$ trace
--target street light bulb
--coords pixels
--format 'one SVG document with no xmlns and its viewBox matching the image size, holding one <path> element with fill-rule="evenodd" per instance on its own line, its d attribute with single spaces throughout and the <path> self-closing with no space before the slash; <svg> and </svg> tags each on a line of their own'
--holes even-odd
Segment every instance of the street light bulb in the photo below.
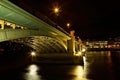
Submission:
<svg viewBox="0 0 120 80">
<path fill-rule="evenodd" d="M 70 28 L 70 23 L 67 23 L 67 27 Z"/>
<path fill-rule="evenodd" d="M 57 9 L 56 7 L 54 10 L 55 13 L 58 13 L 59 11 L 58 7 Z"/>
</svg>

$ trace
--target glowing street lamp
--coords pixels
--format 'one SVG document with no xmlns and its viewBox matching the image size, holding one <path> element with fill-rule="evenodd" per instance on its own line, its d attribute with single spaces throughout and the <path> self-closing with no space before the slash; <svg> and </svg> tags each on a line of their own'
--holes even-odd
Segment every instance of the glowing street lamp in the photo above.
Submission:
<svg viewBox="0 0 120 80">
<path fill-rule="evenodd" d="M 67 27 L 69 30 L 70 26 L 70 23 L 67 23 Z"/>
<path fill-rule="evenodd" d="M 58 7 L 54 7 L 54 9 L 53 9 L 55 14 L 58 16 L 60 12 L 59 8 Z"/>
<path fill-rule="evenodd" d="M 56 8 L 54 8 L 54 12 L 57 13 L 59 12 L 59 10 L 56 6 Z"/>
</svg>

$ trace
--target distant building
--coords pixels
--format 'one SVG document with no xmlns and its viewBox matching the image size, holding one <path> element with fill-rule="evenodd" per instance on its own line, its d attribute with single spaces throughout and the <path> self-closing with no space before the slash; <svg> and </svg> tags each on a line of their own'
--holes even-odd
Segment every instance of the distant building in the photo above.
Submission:
<svg viewBox="0 0 120 80">
<path fill-rule="evenodd" d="M 86 41 L 85 44 L 87 47 L 88 48 L 107 48 L 108 44 L 108 41 Z"/>
<path fill-rule="evenodd" d="M 98 48 L 101 49 L 99 48 L 103 49 L 102 48 L 115 49 L 120 49 L 120 41 L 87 41 L 85 42 L 84 42 L 87 48 Z"/>
</svg>

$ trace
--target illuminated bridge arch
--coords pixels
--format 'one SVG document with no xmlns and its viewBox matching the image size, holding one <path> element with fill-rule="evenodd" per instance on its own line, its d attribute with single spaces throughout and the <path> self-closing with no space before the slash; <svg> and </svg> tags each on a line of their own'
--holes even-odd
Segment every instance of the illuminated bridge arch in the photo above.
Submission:
<svg viewBox="0 0 120 80">
<path fill-rule="evenodd" d="M 21 43 L 27 45 L 31 47 L 36 51 L 40 53 L 64 53 L 68 50 L 63 46 L 62 46 L 60 42 L 57 40 L 53 38 L 45 36 L 32 36 L 34 37 L 29 37 L 17 39 L 11 40 L 12 42 Z"/>
<path fill-rule="evenodd" d="M 67 40 L 70 40 L 71 38 L 69 34 L 67 33 L 62 29 L 58 26 L 57 27 L 57 28 L 50 25 L 38 18 L 29 13 L 22 9 L 17 6 L 9 1 L 10 0 L 1 0 L 0 3 L 0 42 L 6 41 L 10 41 L 9 40 L 25 44 L 32 47 L 34 49 L 39 52 L 44 53 L 53 53 L 58 52 L 56 53 L 62 52 L 66 52 L 67 48 Z M 55 23 L 54 25 L 56 25 Z"/>
</svg>

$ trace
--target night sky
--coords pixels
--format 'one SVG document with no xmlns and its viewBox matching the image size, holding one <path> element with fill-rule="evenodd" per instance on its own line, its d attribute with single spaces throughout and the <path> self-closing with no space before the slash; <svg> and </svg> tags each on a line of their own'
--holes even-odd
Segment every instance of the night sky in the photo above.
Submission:
<svg viewBox="0 0 120 80">
<path fill-rule="evenodd" d="M 75 30 L 75 35 L 78 36 L 82 39 L 105 39 L 112 38 L 120 36 L 120 30 L 119 32 L 120 22 L 120 7 L 119 0 L 10 0 L 22 8 L 31 13 L 35 15 L 36 16 L 40 16 L 39 12 L 40 13 L 45 15 L 49 18 L 56 23 L 61 27 L 67 31 L 71 30 Z M 53 11 L 53 8 L 56 6 L 58 6 L 60 10 L 60 12 L 57 16 Z M 68 21 L 71 25 L 70 28 L 67 28 L 66 24 L 67 24 Z"/>
</svg>

